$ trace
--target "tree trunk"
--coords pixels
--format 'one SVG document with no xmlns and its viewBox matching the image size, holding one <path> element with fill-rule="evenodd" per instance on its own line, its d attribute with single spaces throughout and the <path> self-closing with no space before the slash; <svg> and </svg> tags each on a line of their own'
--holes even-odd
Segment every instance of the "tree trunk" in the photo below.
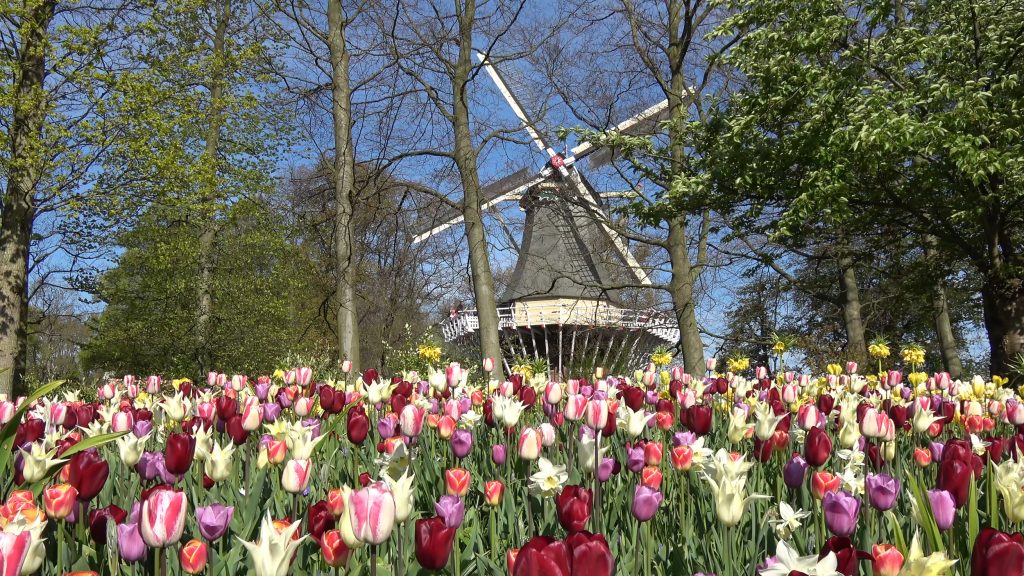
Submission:
<svg viewBox="0 0 1024 576">
<path fill-rule="evenodd" d="M 212 368 L 208 337 L 212 315 L 212 306 L 214 255 L 217 232 L 216 209 L 218 181 L 218 164 L 219 146 L 223 121 L 224 67 L 228 24 L 231 16 L 231 0 L 223 0 L 223 5 L 214 34 L 212 55 L 213 69 L 209 85 L 210 95 L 210 112 L 204 152 L 202 183 L 203 191 L 200 205 L 202 228 L 199 239 L 199 275 L 197 290 L 196 354 L 199 373 L 201 377 Z"/>
<path fill-rule="evenodd" d="M 840 273 L 840 282 L 843 318 L 847 336 L 847 344 L 846 348 L 847 360 L 853 360 L 863 365 L 867 359 L 867 344 L 861 310 L 857 280 L 853 259 L 850 255 L 844 254 L 839 257 L 838 262 Z"/>
<path fill-rule="evenodd" d="M 459 53 L 452 74 L 452 83 L 454 98 L 452 117 L 454 136 L 454 159 L 459 171 L 464 193 L 462 209 L 468 246 L 471 274 L 479 323 L 478 332 L 482 357 L 493 357 L 495 366 L 491 377 L 503 380 L 502 354 L 499 336 L 499 326 L 493 277 L 489 261 L 488 244 L 484 228 L 481 206 L 481 196 L 476 151 L 472 140 L 470 123 L 468 86 L 472 69 L 471 57 L 475 17 L 475 0 L 466 0 L 459 15 L 460 37 Z"/>
<path fill-rule="evenodd" d="M 351 138 L 351 92 L 349 76 L 349 66 L 350 54 L 347 48 L 345 34 L 345 23 L 340 0 L 328 0 L 328 41 L 330 52 L 332 75 L 332 113 L 335 154 L 333 171 L 336 208 L 335 217 L 336 239 L 335 248 L 337 281 L 335 295 L 337 311 L 338 360 L 351 360 L 354 372 L 360 369 L 359 331 L 355 287 L 357 276 L 352 225 L 354 198 L 354 150 Z"/>
<path fill-rule="evenodd" d="M 994 375 L 1012 377 L 1015 384 L 1024 380 L 1024 375 L 1014 371 L 1020 356 L 1024 351 L 1024 279 L 991 277 L 982 287 L 983 314 L 990 346 L 990 372 Z"/>
<path fill-rule="evenodd" d="M 960 378 L 962 371 L 962 365 L 950 319 L 946 288 L 945 272 L 941 272 L 942 276 L 937 279 L 933 288 L 932 301 L 935 328 L 940 352 L 945 370 L 955 379 Z M 925 257 L 930 261 L 937 263 L 935 249 L 936 239 L 932 236 L 925 236 Z M 942 270 L 937 265 L 935 269 Z"/>
<path fill-rule="evenodd" d="M 702 374 L 705 368 L 703 343 L 700 334 L 696 316 L 693 288 L 694 281 L 688 246 L 685 215 L 678 214 L 669 218 L 668 247 L 672 272 L 669 288 L 673 302 L 673 309 L 680 333 L 679 342 L 682 352 L 686 373 L 697 375 Z"/>
<path fill-rule="evenodd" d="M 944 368 L 954 380 L 960 378 L 962 371 L 962 365 L 950 320 L 945 282 L 938 282 L 934 288 L 932 303 L 933 307 L 935 327 Z"/>
<path fill-rule="evenodd" d="M 46 62 L 48 28 L 54 16 L 55 2 L 48 0 L 34 6 L 19 28 L 20 43 L 14 77 L 14 97 L 9 127 L 10 155 L 7 168 L 7 182 L 0 220 L 0 395 L 16 395 L 23 384 L 26 364 L 28 299 L 28 268 L 31 237 L 35 214 L 35 191 L 42 172 L 43 154 L 42 135 L 48 107 L 45 90 Z"/>
<path fill-rule="evenodd" d="M 690 259 L 686 215 L 681 213 L 669 217 L 667 246 L 672 270 L 670 289 L 675 314 L 680 332 L 679 341 L 686 372 L 695 375 L 703 374 L 705 368 L 703 344 L 697 323 L 693 288 L 698 278 Z M 687 85 L 684 66 L 687 49 L 687 43 L 684 37 L 689 31 L 690 22 L 684 22 L 680 2 L 670 1 L 668 8 L 669 55 L 670 67 L 670 88 L 667 94 L 670 123 L 668 131 L 669 135 L 672 175 L 682 175 L 687 169 L 684 142 L 680 132 L 685 129 L 684 121 L 688 113 L 683 103 Z"/>
</svg>

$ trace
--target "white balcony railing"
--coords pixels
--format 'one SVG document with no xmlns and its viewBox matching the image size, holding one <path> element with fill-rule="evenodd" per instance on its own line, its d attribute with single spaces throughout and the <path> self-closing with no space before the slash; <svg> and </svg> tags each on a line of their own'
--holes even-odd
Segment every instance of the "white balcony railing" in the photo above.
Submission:
<svg viewBox="0 0 1024 576">
<path fill-rule="evenodd" d="M 502 330 L 524 327 L 559 326 L 612 327 L 646 331 L 672 345 L 678 341 L 679 332 L 675 319 L 669 314 L 653 309 L 636 310 L 620 308 L 603 302 L 586 301 L 542 302 L 538 303 L 520 302 L 498 308 L 499 326 Z M 476 309 L 456 311 L 440 325 L 444 341 L 452 341 L 479 330 L 479 319 Z"/>
</svg>

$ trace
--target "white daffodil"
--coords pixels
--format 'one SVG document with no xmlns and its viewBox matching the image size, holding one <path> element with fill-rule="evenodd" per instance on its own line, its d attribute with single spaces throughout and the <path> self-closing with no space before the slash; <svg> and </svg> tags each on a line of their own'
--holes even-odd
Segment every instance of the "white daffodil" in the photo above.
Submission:
<svg viewBox="0 0 1024 576">
<path fill-rule="evenodd" d="M 531 493 L 543 496 L 554 496 L 562 487 L 568 479 L 568 475 L 565 466 L 556 466 L 544 457 L 538 458 L 538 470 L 530 476 L 530 483 L 529 488 Z"/>
<path fill-rule="evenodd" d="M 838 569 L 838 560 L 834 552 L 830 552 L 824 557 L 819 560 L 818 555 L 799 556 L 798 552 L 787 544 L 784 540 L 780 540 L 777 545 L 776 554 L 772 563 L 759 571 L 760 576 L 787 576 L 794 571 L 811 576 L 842 576 Z"/>
<path fill-rule="evenodd" d="M 771 521 L 780 540 L 788 539 L 793 533 L 802 526 L 801 520 L 810 516 L 810 512 L 802 510 L 794 510 L 787 502 L 783 501 L 779 504 L 778 512 L 779 518 Z"/>
<path fill-rule="evenodd" d="M 473 410 L 469 410 L 461 415 L 458 424 L 462 429 L 471 429 L 475 428 L 482 418 L 481 414 Z"/>
<path fill-rule="evenodd" d="M 296 539 L 292 538 L 301 525 L 301 520 L 297 521 L 286 527 L 279 533 L 273 523 L 268 510 L 261 524 L 259 539 L 254 543 L 237 538 L 246 548 L 249 552 L 253 562 L 254 571 L 256 576 L 286 576 L 289 570 L 293 554 L 309 536 L 307 535 Z"/>
<path fill-rule="evenodd" d="M 396 443 L 394 449 L 390 454 L 386 452 L 380 457 L 375 460 L 375 463 L 382 468 L 382 475 L 387 475 L 394 478 L 403 476 L 410 468 L 412 459 L 411 455 L 405 443 Z"/>
<path fill-rule="evenodd" d="M 705 442 L 705 437 L 702 436 L 689 445 L 692 453 L 692 461 L 691 459 L 693 470 L 699 472 L 703 471 L 708 462 L 712 459 L 712 451 L 704 446 Z"/>
<path fill-rule="evenodd" d="M 970 437 L 973 452 L 978 455 L 984 455 L 987 449 L 992 443 L 983 440 L 975 434 L 971 434 Z"/>
</svg>

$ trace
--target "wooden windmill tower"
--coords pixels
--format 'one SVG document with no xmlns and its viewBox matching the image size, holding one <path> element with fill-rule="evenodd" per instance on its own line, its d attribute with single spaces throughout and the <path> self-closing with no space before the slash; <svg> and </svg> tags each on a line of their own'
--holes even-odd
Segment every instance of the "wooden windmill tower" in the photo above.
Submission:
<svg viewBox="0 0 1024 576">
<path fill-rule="evenodd" d="M 620 304 L 617 291 L 604 288 L 615 284 L 600 251 L 611 251 L 638 284 L 650 285 L 650 278 L 629 249 L 627 242 L 612 228 L 604 200 L 587 181 L 577 163 L 587 157 L 592 168 L 610 161 L 612 150 L 588 142 L 575 147 L 565 156 L 559 154 L 548 144 L 511 89 L 515 74 L 500 71 L 478 52 L 477 57 L 539 150 L 547 155 L 545 165 L 538 173 L 525 168 L 483 188 L 483 209 L 508 201 L 518 201 L 526 215 L 519 257 L 507 288 L 497 301 L 505 365 L 516 356 L 547 360 L 553 377 L 588 374 L 599 366 L 622 370 L 642 365 L 656 346 L 672 346 L 678 341 L 678 329 L 672 316 L 653 309 L 631 309 Z M 475 309 L 459 311 L 442 323 L 441 330 L 445 342 L 470 344 L 475 342 L 478 320 Z M 617 125 L 612 131 L 633 135 L 655 133 L 658 121 L 668 112 L 666 100 Z M 414 241 L 419 242 L 460 223 L 463 217 L 454 214 L 419 234 Z"/>
</svg>

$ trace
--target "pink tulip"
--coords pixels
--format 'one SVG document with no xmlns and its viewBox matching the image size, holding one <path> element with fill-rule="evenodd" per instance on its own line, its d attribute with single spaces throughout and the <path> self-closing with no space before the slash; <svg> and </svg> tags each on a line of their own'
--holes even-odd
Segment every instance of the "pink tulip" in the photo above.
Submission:
<svg viewBox="0 0 1024 576">
<path fill-rule="evenodd" d="M 586 404 L 586 417 L 587 425 L 596 430 L 601 430 L 606 426 L 608 415 L 608 401 L 603 399 L 598 400 L 592 399 Z"/>
<path fill-rule="evenodd" d="M 1015 426 L 1018 426 L 1024 423 L 1024 403 L 1014 400 L 1007 400 L 1005 408 L 1007 421 Z"/>
<path fill-rule="evenodd" d="M 122 379 L 123 384 L 127 387 L 128 386 L 134 385 L 136 382 L 136 377 L 133 375 L 125 375 Z"/>
<path fill-rule="evenodd" d="M 235 374 L 231 378 L 231 388 L 236 391 L 240 391 L 247 386 L 248 381 L 247 376 Z"/>
<path fill-rule="evenodd" d="M 580 393 L 581 383 L 579 379 L 568 379 L 566 386 L 566 392 L 570 395 L 575 395 Z"/>
<path fill-rule="evenodd" d="M 488 373 L 494 371 L 494 362 L 495 362 L 493 357 L 487 357 L 483 359 L 483 370 Z"/>
<path fill-rule="evenodd" d="M 353 367 L 352 361 L 350 360 L 344 360 L 342 363 L 342 372 L 346 374 L 350 373 Z"/>
<path fill-rule="evenodd" d="M 419 435 L 422 429 L 426 412 L 423 408 L 414 404 L 407 404 L 402 409 L 399 419 L 400 426 L 403 434 L 410 437 L 415 437 Z"/>
<path fill-rule="evenodd" d="M 147 393 L 151 395 L 158 394 L 160 391 L 162 384 L 162 380 L 160 376 L 155 375 L 151 375 L 147 377 L 146 388 Z"/>
<path fill-rule="evenodd" d="M 395 504 L 393 496 L 384 482 L 375 482 L 364 488 L 351 494 L 349 503 L 351 526 L 355 537 L 362 542 L 377 545 L 381 544 L 388 539 L 395 523 Z"/>
<path fill-rule="evenodd" d="M 132 430 L 134 423 L 134 418 L 131 412 L 117 412 L 112 416 L 111 423 L 111 427 L 112 431 L 120 433 L 121 432 L 126 432 Z"/>
<path fill-rule="evenodd" d="M 16 409 L 14 403 L 8 400 L 0 401 L 0 424 L 6 424 L 12 420 Z"/>
<path fill-rule="evenodd" d="M 201 402 L 197 407 L 197 414 L 200 418 L 208 421 L 213 419 L 216 414 L 216 407 L 214 403 L 210 402 Z"/>
<path fill-rule="evenodd" d="M 26 530 L 16 534 L 7 532 L 0 532 L 0 576 L 19 576 L 30 551 L 32 535 L 30 531 Z"/>
<path fill-rule="evenodd" d="M 258 398 L 251 396 L 246 398 L 242 405 L 241 412 L 241 416 L 242 428 L 247 431 L 254 431 L 262 425 L 263 415 L 263 410 Z"/>
<path fill-rule="evenodd" d="M 527 427 L 522 430 L 518 442 L 518 454 L 521 460 L 536 460 L 540 455 L 542 448 L 543 437 L 541 431 L 535 428 Z"/>
<path fill-rule="evenodd" d="M 556 382 L 550 382 L 545 386 L 544 397 L 545 401 L 549 404 L 557 404 L 561 401 L 563 394 L 561 384 Z"/>
<path fill-rule="evenodd" d="M 767 367 L 763 366 L 757 366 L 755 369 L 755 378 L 759 379 L 759 380 L 767 377 L 768 371 Z"/>
<path fill-rule="evenodd" d="M 282 488 L 287 492 L 294 494 L 302 493 L 308 485 L 310 477 L 311 467 L 311 461 L 307 459 L 292 459 L 285 464 L 282 476 Z"/>
<path fill-rule="evenodd" d="M 218 373 L 215 371 L 209 371 L 207 375 L 207 386 L 213 387 L 217 385 Z"/>
<path fill-rule="evenodd" d="M 312 368 L 308 367 L 301 367 L 296 370 L 296 383 L 300 386 L 304 387 L 309 385 L 312 379 Z"/>
<path fill-rule="evenodd" d="M 446 369 L 446 379 L 448 387 L 456 387 L 461 383 L 462 373 L 461 365 L 457 362 L 452 362 Z"/>
<path fill-rule="evenodd" d="M 853 374 L 857 373 L 858 367 L 858 363 L 854 361 L 848 361 L 846 364 L 846 370 L 848 374 Z"/>
<path fill-rule="evenodd" d="M 187 509 L 187 499 L 185 493 L 168 488 L 156 490 L 150 494 L 142 504 L 140 529 L 143 539 L 150 547 L 163 548 L 176 543 L 180 540 L 183 531 Z"/>
<path fill-rule="evenodd" d="M 717 363 L 717 359 L 713 357 L 706 359 L 706 368 L 709 373 L 715 370 Z"/>
</svg>

